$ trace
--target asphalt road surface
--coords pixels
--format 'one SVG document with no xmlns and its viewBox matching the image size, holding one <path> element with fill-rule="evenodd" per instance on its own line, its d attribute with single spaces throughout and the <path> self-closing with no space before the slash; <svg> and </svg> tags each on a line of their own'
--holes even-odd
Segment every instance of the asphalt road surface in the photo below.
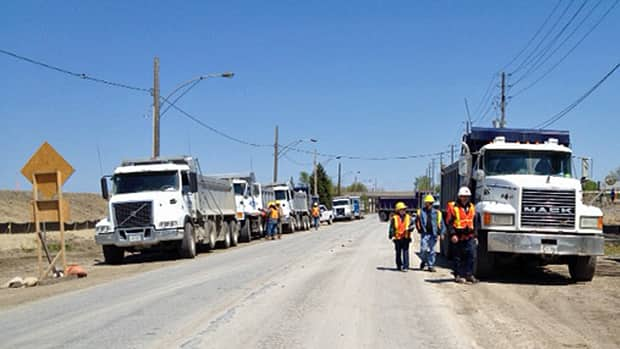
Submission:
<svg viewBox="0 0 620 349">
<path fill-rule="evenodd" d="M 505 347 L 613 347 L 619 342 L 614 324 L 602 331 L 599 323 L 577 320 L 572 322 L 552 316 L 553 308 L 547 304 L 546 310 L 536 306 L 535 300 L 524 297 L 510 284 L 457 285 L 451 282 L 447 268 L 433 274 L 413 270 L 405 273 L 393 269 L 393 248 L 386 235 L 386 225 L 371 217 L 361 221 L 324 226 L 321 230 L 284 235 L 283 240 L 252 244 L 221 253 L 217 253 L 88 288 L 21 305 L 0 313 L 0 347 L 7 348 L 383 348 L 434 348 Z M 617 313 L 618 301 L 607 305 L 610 317 Z M 419 260 L 412 252 L 412 267 L 417 267 Z M 603 338 L 599 345 L 591 345 L 596 338 Z M 517 307 L 506 307 L 515 299 Z M 530 321 L 528 314 L 538 317 Z M 497 295 L 496 288 L 501 288 L 501 295 Z M 575 293 L 565 288 L 564 293 Z"/>
</svg>

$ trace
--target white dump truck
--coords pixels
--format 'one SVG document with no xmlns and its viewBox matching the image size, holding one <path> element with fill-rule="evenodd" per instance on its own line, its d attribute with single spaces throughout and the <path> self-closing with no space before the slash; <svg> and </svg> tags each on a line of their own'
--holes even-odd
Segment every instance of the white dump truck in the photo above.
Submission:
<svg viewBox="0 0 620 349">
<path fill-rule="evenodd" d="M 105 262 L 112 264 L 122 263 L 126 251 L 135 252 L 156 246 L 176 249 L 182 258 L 192 258 L 196 256 L 197 244 L 205 244 L 213 249 L 218 241 L 226 248 L 237 244 L 239 233 L 234 196 L 230 182 L 213 177 L 200 175 L 199 159 L 179 157 L 124 161 L 114 171 L 113 176 L 106 176 L 101 179 L 102 196 L 108 200 L 108 216 L 97 223 L 95 241 L 102 246 Z M 108 191 L 108 180 L 113 185 Z"/>
<path fill-rule="evenodd" d="M 263 185 L 263 203 L 266 208 L 269 202 L 276 202 L 280 206 L 282 214 L 281 221 L 283 230 L 292 233 L 298 230 L 308 230 L 311 226 L 309 207 L 310 203 L 307 188 L 300 187 L 296 188 L 289 183 L 278 183 Z"/>
<path fill-rule="evenodd" d="M 461 159 L 442 170 L 441 197 L 444 209 L 447 202 L 455 200 L 458 189 L 461 185 L 469 186 L 472 191 L 477 214 L 479 245 L 475 272 L 481 277 L 493 272 L 504 262 L 517 261 L 523 265 L 568 264 L 571 278 L 577 281 L 590 281 L 595 273 L 597 256 L 604 254 L 604 240 L 602 232 L 602 213 L 600 209 L 583 204 L 581 181 L 574 176 L 569 131 L 480 128 L 473 128 L 463 136 Z M 450 255 L 449 239 L 443 239 L 441 248 L 443 255 Z"/>
<path fill-rule="evenodd" d="M 236 212 L 236 218 L 240 225 L 240 239 L 245 242 L 249 242 L 254 237 L 262 237 L 264 227 L 263 220 L 263 207 L 262 188 L 260 183 L 256 182 L 255 174 L 252 172 L 245 174 L 225 174 L 217 175 L 217 177 L 231 182 L 235 196 Z"/>
<path fill-rule="evenodd" d="M 332 200 L 332 206 L 334 213 L 334 220 L 341 220 L 346 219 L 351 220 L 355 217 L 354 214 L 354 210 L 353 203 L 350 197 L 346 196 L 340 196 L 342 197 L 337 197 Z"/>
</svg>

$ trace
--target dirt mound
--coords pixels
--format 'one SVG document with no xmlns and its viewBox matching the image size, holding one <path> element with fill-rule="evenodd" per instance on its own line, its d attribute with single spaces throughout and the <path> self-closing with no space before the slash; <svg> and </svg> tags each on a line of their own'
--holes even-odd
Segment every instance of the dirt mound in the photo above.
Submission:
<svg viewBox="0 0 620 349">
<path fill-rule="evenodd" d="M 32 208 L 31 204 L 32 198 L 32 192 L 28 191 L 22 191 L 0 190 L 0 222 L 26 223 L 32 221 Z M 98 194 L 90 193 L 64 193 L 64 197 L 69 201 L 71 214 L 70 221 L 75 222 L 98 220 L 106 216 L 106 201 L 101 198 Z"/>
</svg>

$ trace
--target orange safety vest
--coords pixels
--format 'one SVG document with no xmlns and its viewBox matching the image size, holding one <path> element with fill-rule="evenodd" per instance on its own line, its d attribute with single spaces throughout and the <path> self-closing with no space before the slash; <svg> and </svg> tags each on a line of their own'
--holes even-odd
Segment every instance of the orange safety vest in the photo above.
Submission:
<svg viewBox="0 0 620 349">
<path fill-rule="evenodd" d="M 313 207 L 312 210 L 312 216 L 315 217 L 315 218 L 320 216 L 320 209 L 317 207 Z"/>
<path fill-rule="evenodd" d="M 448 214 L 449 218 L 454 217 L 453 227 L 456 229 L 464 229 L 468 228 L 473 231 L 474 227 L 475 207 L 473 203 L 469 203 L 469 208 L 467 211 L 461 206 L 457 206 L 455 202 L 448 202 Z"/>
<path fill-rule="evenodd" d="M 405 215 L 404 220 L 396 213 L 393 217 L 393 224 L 395 230 L 394 239 L 399 240 L 404 238 L 406 239 L 410 238 L 411 233 L 407 230 L 410 228 L 411 216 L 408 214 Z"/>
<path fill-rule="evenodd" d="M 275 220 L 279 219 L 279 211 L 276 209 L 272 208 L 270 211 L 270 215 L 269 215 L 271 219 L 277 219 Z"/>
</svg>

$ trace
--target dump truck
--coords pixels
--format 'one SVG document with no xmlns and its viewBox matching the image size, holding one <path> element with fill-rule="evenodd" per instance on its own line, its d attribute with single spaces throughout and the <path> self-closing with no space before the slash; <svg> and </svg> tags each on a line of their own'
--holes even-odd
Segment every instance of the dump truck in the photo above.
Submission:
<svg viewBox="0 0 620 349">
<path fill-rule="evenodd" d="M 395 204 L 398 202 L 404 202 L 407 206 L 407 212 L 410 214 L 415 215 L 419 200 L 415 192 L 411 192 L 409 193 L 395 193 L 382 195 L 377 197 L 376 202 L 376 211 L 378 214 L 379 220 L 386 223 L 395 212 Z"/>
<path fill-rule="evenodd" d="M 446 207 L 447 202 L 455 200 L 459 186 L 468 186 L 472 192 L 472 200 L 476 206 L 478 230 L 478 249 L 475 270 L 477 275 L 483 277 L 493 273 L 502 263 L 518 261 L 523 265 L 567 264 L 572 278 L 577 281 L 591 281 L 595 273 L 597 256 L 603 255 L 604 241 L 602 233 L 603 216 L 600 209 L 583 203 L 581 181 L 574 175 L 569 131 L 527 129 L 481 128 L 475 127 L 463 135 L 460 160 L 442 169 L 441 192 L 442 207 Z M 449 257 L 451 253 L 449 239 L 444 239 L 441 244 L 441 253 Z"/>
<path fill-rule="evenodd" d="M 281 221 L 283 230 L 287 232 L 292 233 L 298 230 L 309 230 L 311 226 L 310 213 L 309 209 L 311 204 L 311 198 L 309 197 L 307 187 L 295 187 L 290 183 L 275 183 L 263 185 L 263 203 L 264 207 L 268 207 L 268 203 L 272 201 L 278 203 L 282 211 Z"/>
<path fill-rule="evenodd" d="M 114 171 L 114 175 L 101 177 L 101 187 L 102 195 L 108 202 L 108 216 L 96 224 L 95 240 L 102 248 L 105 261 L 111 264 L 123 263 L 125 252 L 134 252 L 156 247 L 176 250 L 182 258 L 195 258 L 198 244 L 204 244 L 213 249 L 219 241 L 225 249 L 238 243 L 239 225 L 236 219 L 236 209 L 233 191 L 229 181 L 202 175 L 198 159 L 186 156 L 177 157 L 123 161 Z M 111 191 L 108 187 L 109 180 L 112 184 Z"/>
<path fill-rule="evenodd" d="M 263 233 L 264 229 L 262 187 L 257 181 L 254 172 L 249 173 L 227 174 L 214 175 L 219 178 L 230 181 L 232 186 L 235 197 L 236 211 L 236 217 L 240 227 L 240 240 L 244 242 L 250 242 L 253 237 L 261 237 Z"/>
</svg>

